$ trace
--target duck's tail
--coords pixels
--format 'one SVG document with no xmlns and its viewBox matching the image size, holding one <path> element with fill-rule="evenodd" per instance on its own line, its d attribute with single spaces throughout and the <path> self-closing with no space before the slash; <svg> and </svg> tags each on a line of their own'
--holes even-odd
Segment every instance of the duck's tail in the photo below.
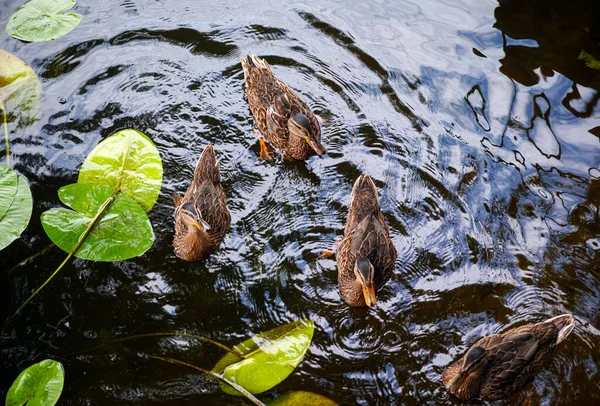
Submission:
<svg viewBox="0 0 600 406">
<path fill-rule="evenodd" d="M 259 70 L 257 69 L 265 70 L 272 74 L 272 70 L 271 70 L 270 66 L 266 60 L 260 58 L 255 55 L 250 55 L 252 56 L 247 56 L 241 59 L 242 67 L 244 71 L 245 77 L 251 75 L 253 70 Z"/>
<path fill-rule="evenodd" d="M 197 162 L 194 175 L 194 180 L 199 183 L 201 183 L 206 180 L 210 181 L 213 185 L 220 182 L 220 173 L 219 164 L 216 158 L 214 149 L 212 145 L 205 146 L 205 148 Z"/>
</svg>

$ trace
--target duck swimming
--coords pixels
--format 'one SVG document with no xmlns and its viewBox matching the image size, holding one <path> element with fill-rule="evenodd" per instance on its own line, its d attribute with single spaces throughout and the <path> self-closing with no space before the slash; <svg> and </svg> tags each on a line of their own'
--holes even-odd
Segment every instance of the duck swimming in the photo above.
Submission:
<svg viewBox="0 0 600 406">
<path fill-rule="evenodd" d="M 283 153 L 283 160 L 304 160 L 316 154 L 320 156 L 324 154 L 326 150 L 321 143 L 321 130 L 319 121 L 306 104 L 284 83 L 275 77 L 268 63 L 259 57 L 254 55 L 242 58 L 241 62 L 244 72 L 245 84 L 249 106 L 255 119 L 258 129 L 270 144 Z M 260 159 L 271 159 L 268 149 L 261 135 L 257 134 L 260 145 Z"/>
<path fill-rule="evenodd" d="M 444 384 L 451 393 L 462 400 L 470 400 L 476 398 L 487 400 L 495 400 L 509 396 L 527 384 L 539 370 L 545 360 L 549 358 L 557 345 L 565 339 L 572 331 L 576 323 L 572 315 L 564 314 L 536 324 L 530 324 L 511 329 L 503 333 L 489 336 L 480 339 L 458 360 L 451 364 L 444 370 L 442 378 Z"/>
<path fill-rule="evenodd" d="M 193 179 L 183 198 L 176 196 L 174 200 L 176 205 L 175 218 L 175 227 L 174 250 L 177 256 L 188 261 L 198 261 L 204 259 L 218 247 L 223 240 L 229 228 L 231 217 L 226 205 L 225 198 L 220 181 L 220 170 L 212 145 L 208 145 L 202 153 L 196 165 Z"/>
<path fill-rule="evenodd" d="M 355 182 L 351 196 L 351 203 L 343 238 L 336 253 L 336 257 L 338 268 L 338 285 L 341 296 L 347 304 L 353 307 L 376 306 L 376 294 L 390 278 L 393 273 L 396 256 L 396 250 L 389 236 L 389 232 L 379 205 L 377 189 L 370 177 L 362 174 Z"/>
</svg>

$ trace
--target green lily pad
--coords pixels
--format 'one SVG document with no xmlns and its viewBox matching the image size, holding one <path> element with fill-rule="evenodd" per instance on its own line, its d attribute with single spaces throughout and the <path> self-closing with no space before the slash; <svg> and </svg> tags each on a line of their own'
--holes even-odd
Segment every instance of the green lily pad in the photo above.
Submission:
<svg viewBox="0 0 600 406">
<path fill-rule="evenodd" d="M 154 240 L 153 230 L 146 213 L 138 203 L 125 194 L 117 193 L 113 201 L 87 236 L 75 254 L 79 258 L 97 261 L 117 261 L 139 256 L 150 248 Z M 68 185 L 61 188 L 58 193 L 61 201 L 74 210 L 55 208 L 42 213 L 41 219 L 44 230 L 52 241 L 60 248 L 67 252 L 71 252 L 75 247 L 79 239 L 107 201 L 115 192 L 111 186 L 85 184 L 77 183 Z"/>
<path fill-rule="evenodd" d="M 267 406 L 303 406 L 307 405 L 316 406 L 337 406 L 337 403 L 323 396 L 314 393 L 303 391 L 291 391 L 283 394 L 273 401 L 267 402 Z"/>
<path fill-rule="evenodd" d="M 82 165 L 79 176 L 78 183 L 109 185 L 115 189 L 119 187 L 122 192 L 137 201 L 147 212 L 151 210 L 157 199 L 161 188 L 163 171 L 161 158 L 157 149 L 153 142 L 144 133 L 131 129 L 126 129 L 113 134 L 97 145 L 88 155 Z"/>
<path fill-rule="evenodd" d="M 18 176 L 16 172 L 9 167 L 5 166 L 0 166 L 0 220 L 2 219 L 12 204 L 14 200 L 17 190 L 18 180 Z"/>
<path fill-rule="evenodd" d="M 42 88 L 39 78 L 29 65 L 7 51 L 0 49 L 0 101 L 4 105 L 8 115 L 8 122 L 14 121 L 18 117 L 25 125 L 29 125 L 38 119 L 41 112 L 42 94 Z M 0 124 L 3 122 L 0 114 Z"/>
<path fill-rule="evenodd" d="M 227 353 L 215 366 L 212 371 L 222 375 L 225 379 L 238 384 L 253 394 L 261 393 L 272 388 L 287 378 L 300 363 L 309 347 L 314 331 L 314 323 L 309 320 L 299 320 L 260 334 L 242 342 L 234 347 L 237 352 L 246 356 L 246 358 L 241 358 L 231 353 Z M 239 392 L 221 382 L 221 389 L 227 394 L 240 396 Z"/>
<path fill-rule="evenodd" d="M 26 179 L 7 166 L 0 166 L 0 208 L 4 208 L 8 202 L 10 202 L 8 207 L 2 216 L 0 216 L 0 251 L 6 247 L 19 237 L 26 228 L 31 217 L 33 205 L 31 192 Z M 17 180 L 16 191 L 13 184 L 14 177 Z"/>
<path fill-rule="evenodd" d="M 52 406 L 56 404 L 62 392 L 64 383 L 64 371 L 62 365 L 58 362 L 53 360 L 47 359 L 31 366 L 22 371 L 13 383 L 8 391 L 6 398 L 6 406 L 21 406 L 25 404 L 28 406 Z"/>
<path fill-rule="evenodd" d="M 82 15 L 75 13 L 64 14 L 64 12 L 72 8 L 76 5 L 76 0 L 31 0 L 16 11 L 10 18 L 6 27 L 6 32 L 13 37 L 20 40 L 31 42 L 39 42 L 52 40 L 60 37 L 68 33 L 76 27 L 82 19 Z"/>
</svg>

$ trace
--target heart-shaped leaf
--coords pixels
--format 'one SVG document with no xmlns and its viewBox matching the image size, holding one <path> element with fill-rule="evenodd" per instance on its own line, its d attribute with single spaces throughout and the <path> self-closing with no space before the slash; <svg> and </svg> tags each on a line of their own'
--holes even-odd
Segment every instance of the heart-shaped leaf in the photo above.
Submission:
<svg viewBox="0 0 600 406">
<path fill-rule="evenodd" d="M 60 37 L 66 34 L 72 30 L 79 24 L 83 17 L 79 14 L 75 13 L 64 14 L 64 12 L 72 8 L 76 5 L 76 0 L 31 0 L 16 11 L 10 18 L 6 27 L 7 33 L 13 37 L 24 41 L 33 42 L 49 41 Z"/>
<path fill-rule="evenodd" d="M 82 165 L 79 176 L 78 183 L 109 185 L 114 189 L 119 188 L 121 192 L 136 200 L 147 212 L 151 210 L 157 199 L 161 188 L 163 171 L 161 158 L 155 145 L 147 136 L 137 130 L 126 129 L 112 135 L 97 145 L 88 155 Z"/>
<path fill-rule="evenodd" d="M 30 124 L 38 119 L 41 111 L 42 93 L 42 87 L 39 79 L 33 70 L 23 61 L 6 51 L 0 49 L 0 100 L 7 110 L 9 122 L 16 117 L 26 125 Z"/>
<path fill-rule="evenodd" d="M 226 379 L 238 384 L 253 394 L 261 393 L 274 387 L 289 376 L 302 360 L 311 343 L 314 330 L 314 323 L 309 320 L 299 320 L 257 335 L 233 347 L 237 352 L 246 356 L 246 358 L 241 358 L 231 353 L 227 353 L 213 368 L 213 372 L 220 374 Z M 221 382 L 221 389 L 226 393 L 233 395 L 241 395 L 237 391 Z"/>
<path fill-rule="evenodd" d="M 22 371 L 13 383 L 8 391 L 6 398 L 6 406 L 21 406 L 27 403 L 27 406 L 52 406 L 56 404 L 62 392 L 64 383 L 64 371 L 62 365 L 58 362 L 53 360 L 47 359 L 31 366 Z"/>
<path fill-rule="evenodd" d="M 31 192 L 28 184 L 25 178 L 18 174 L 11 168 L 4 166 L 0 166 L 0 250 L 6 247 L 21 235 L 27 226 L 31 217 L 33 205 Z"/>
<path fill-rule="evenodd" d="M 303 391 L 294 391 L 285 393 L 274 400 L 266 403 L 269 406 L 303 406 L 307 405 L 316 406 L 337 406 L 337 403 L 323 396 L 314 393 Z"/>
<path fill-rule="evenodd" d="M 116 193 L 112 187 L 103 185 L 94 185 L 77 183 L 68 185 L 61 188 L 58 193 L 62 202 L 75 210 L 54 208 L 43 213 L 41 218 L 44 229 L 51 240 L 59 247 L 67 252 L 71 252 L 77 244 L 80 238 L 105 204 L 109 204 L 108 208 L 95 224 L 75 254 L 79 258 L 97 261 L 117 261 L 134 257 L 140 255 L 150 248 L 154 240 L 153 230 L 146 213 L 141 206 L 128 196 L 121 193 Z M 115 198 L 112 203 L 107 200 Z"/>
</svg>

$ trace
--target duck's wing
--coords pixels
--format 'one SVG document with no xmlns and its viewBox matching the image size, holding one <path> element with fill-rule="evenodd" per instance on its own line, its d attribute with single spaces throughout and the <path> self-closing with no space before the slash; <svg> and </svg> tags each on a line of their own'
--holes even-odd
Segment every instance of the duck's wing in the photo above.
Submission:
<svg viewBox="0 0 600 406">
<path fill-rule="evenodd" d="M 365 257 L 369 259 L 375 268 L 375 281 L 378 288 L 382 286 L 392 276 L 396 255 L 395 249 L 388 236 L 387 230 L 378 217 L 371 215 L 364 218 L 353 232 L 352 246 L 351 251 L 354 252 L 356 257 Z"/>
<path fill-rule="evenodd" d="M 490 362 L 490 367 L 487 373 L 487 383 L 483 388 L 481 396 L 493 398 L 501 397 L 512 392 L 523 385 L 534 376 L 532 373 L 535 366 L 535 361 L 540 349 L 540 343 L 537 336 L 528 332 L 516 331 L 503 336 L 492 336 L 488 337 L 488 342 L 485 346 L 485 356 L 489 358 Z"/>
<path fill-rule="evenodd" d="M 222 195 L 210 181 L 204 181 L 197 189 L 193 199 L 193 205 L 197 213 L 206 224 L 211 228 L 205 231 L 209 233 L 216 233 L 224 231 L 227 227 L 230 221 L 230 215 L 225 205 Z"/>
</svg>

